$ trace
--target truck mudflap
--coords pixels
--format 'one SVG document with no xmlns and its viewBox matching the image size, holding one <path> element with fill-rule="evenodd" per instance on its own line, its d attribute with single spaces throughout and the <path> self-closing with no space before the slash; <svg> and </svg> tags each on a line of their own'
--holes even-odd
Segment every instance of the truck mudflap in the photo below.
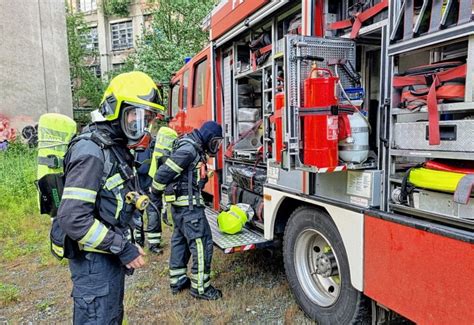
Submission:
<svg viewBox="0 0 474 325">
<path fill-rule="evenodd" d="M 254 230 L 244 228 L 240 233 L 232 235 L 224 234 L 219 231 L 217 223 L 217 212 L 208 208 L 206 210 L 206 216 L 210 226 L 212 233 L 214 244 L 219 248 L 223 250 L 225 254 L 228 254 L 236 252 L 241 252 L 255 249 L 266 248 L 273 245 L 273 241 L 269 241 L 264 238 L 262 234 Z"/>
</svg>

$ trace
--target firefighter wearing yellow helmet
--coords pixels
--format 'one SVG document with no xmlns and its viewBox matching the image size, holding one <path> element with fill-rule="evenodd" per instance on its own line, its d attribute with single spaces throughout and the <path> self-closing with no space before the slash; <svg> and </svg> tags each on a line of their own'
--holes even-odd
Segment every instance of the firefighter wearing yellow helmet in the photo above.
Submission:
<svg viewBox="0 0 474 325">
<path fill-rule="evenodd" d="M 133 225 L 132 216 L 136 207 L 128 199 L 127 193 L 135 190 L 133 164 L 134 159 L 129 149 L 145 148 L 150 138 L 149 127 L 156 115 L 163 112 L 159 91 L 151 78 L 144 73 L 135 71 L 118 75 L 112 79 L 103 97 L 100 109 L 103 118 L 85 127 L 84 131 L 73 139 L 64 158 L 64 188 L 57 216 L 57 227 L 53 224 L 51 235 L 53 241 L 64 245 L 64 257 L 69 258 L 69 264 L 73 285 L 72 296 L 74 300 L 74 323 L 121 324 L 123 317 L 124 278 L 126 273 L 144 266 L 143 250 L 129 240 Z"/>
<path fill-rule="evenodd" d="M 135 72 L 124 73 L 117 76 L 111 81 L 103 96 L 100 111 L 106 121 L 110 121 L 116 126 L 119 122 L 121 130 L 128 140 L 128 148 L 138 150 L 147 148 L 151 140 L 151 136 L 149 132 L 150 124 L 155 117 L 157 113 L 163 113 L 164 109 L 161 96 L 156 85 L 150 77 L 143 72 L 133 71 Z"/>
</svg>

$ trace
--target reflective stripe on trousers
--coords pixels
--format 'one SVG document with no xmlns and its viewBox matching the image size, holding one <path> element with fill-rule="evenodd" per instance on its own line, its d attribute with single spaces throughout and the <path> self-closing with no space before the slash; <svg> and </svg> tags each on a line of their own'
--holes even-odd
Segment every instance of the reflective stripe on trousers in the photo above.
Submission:
<svg viewBox="0 0 474 325">
<path fill-rule="evenodd" d="M 173 270 L 185 268 L 189 260 L 190 255 L 192 255 L 191 280 L 193 287 L 202 294 L 209 285 L 209 277 L 213 251 L 212 234 L 209 225 L 205 216 L 203 207 L 196 207 L 192 210 L 186 207 L 180 207 L 172 206 L 173 213 L 174 229 L 171 240 L 170 259 L 170 270 Z"/>
<path fill-rule="evenodd" d="M 152 244 L 157 245 L 161 243 L 161 239 L 162 235 L 161 233 L 147 233 L 147 237 L 149 244 Z"/>
</svg>

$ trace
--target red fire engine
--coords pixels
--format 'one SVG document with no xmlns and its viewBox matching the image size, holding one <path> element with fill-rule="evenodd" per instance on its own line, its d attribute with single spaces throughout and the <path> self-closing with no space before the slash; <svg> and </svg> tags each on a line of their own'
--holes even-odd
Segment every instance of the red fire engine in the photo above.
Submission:
<svg viewBox="0 0 474 325">
<path fill-rule="evenodd" d="M 224 145 L 217 158 L 207 163 L 216 172 L 204 191 L 209 204 L 208 215 L 216 244 L 227 253 L 282 245 L 287 278 L 296 300 L 307 315 L 322 324 L 387 323 L 401 316 L 416 323 L 435 324 L 474 324 L 474 200 L 470 200 L 473 177 L 474 143 L 472 139 L 474 128 L 474 41 L 473 2 L 464 0 L 370 0 L 347 1 L 305 0 L 301 1 L 223 0 L 212 11 L 207 21 L 211 43 L 181 68 L 171 80 L 170 103 L 171 127 L 184 134 L 208 120 L 215 120 L 224 127 Z M 216 211 L 235 203 L 245 203 L 253 207 L 254 215 L 241 234 L 223 235 L 216 229 Z"/>
</svg>

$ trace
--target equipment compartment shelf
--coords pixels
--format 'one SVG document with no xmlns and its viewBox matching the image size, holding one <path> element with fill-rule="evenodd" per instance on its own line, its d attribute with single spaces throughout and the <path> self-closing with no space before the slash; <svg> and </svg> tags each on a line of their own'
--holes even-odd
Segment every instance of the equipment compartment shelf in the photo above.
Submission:
<svg viewBox="0 0 474 325">
<path fill-rule="evenodd" d="M 398 42 L 389 46 L 388 49 L 388 55 L 396 55 L 415 50 L 425 47 L 447 42 L 451 40 L 458 39 L 469 36 L 474 33 L 474 21 L 469 23 L 453 27 L 433 33 L 429 33 L 425 35 L 407 40 Z"/>
<path fill-rule="evenodd" d="M 248 165 L 254 167 L 266 168 L 267 167 L 266 164 L 258 163 L 260 164 L 255 165 L 255 161 L 251 161 L 241 160 L 229 158 L 225 158 L 225 162 L 231 163 L 234 164 L 241 164 Z"/>
<path fill-rule="evenodd" d="M 466 112 L 474 110 L 474 102 L 461 102 L 457 103 L 452 103 L 438 104 L 438 112 L 443 113 L 452 112 L 450 113 L 459 112 Z M 415 114 L 424 113 L 428 113 L 427 106 L 423 106 L 419 111 L 411 111 L 407 109 L 395 108 L 391 108 L 391 114 L 394 115 Z"/>
<path fill-rule="evenodd" d="M 394 203 L 390 203 L 390 208 L 395 211 L 412 215 L 422 218 L 436 221 L 461 227 L 465 229 L 469 229 L 474 230 L 474 220 L 456 218 L 438 214 L 430 212 L 426 212 L 418 209 Z"/>
<path fill-rule="evenodd" d="M 438 151 L 453 151 L 461 153 L 468 152 L 474 152 L 474 143 L 471 138 L 474 131 L 474 120 L 468 119 L 462 119 L 458 120 L 447 120 L 439 122 L 440 143 L 436 145 L 430 145 L 428 140 L 429 134 L 429 121 L 405 122 L 397 122 L 393 124 L 392 135 L 392 148 L 400 150 Z"/>
<path fill-rule="evenodd" d="M 234 76 L 235 79 L 248 78 L 261 78 L 261 72 L 262 68 L 258 68 L 258 69 L 254 71 L 251 69 L 244 72 L 239 73 Z"/>
<path fill-rule="evenodd" d="M 468 160 L 474 160 L 474 152 L 469 152 L 447 151 L 421 150 L 407 150 L 391 149 L 391 155 L 393 156 L 416 157 L 437 158 L 449 159 Z"/>
</svg>

